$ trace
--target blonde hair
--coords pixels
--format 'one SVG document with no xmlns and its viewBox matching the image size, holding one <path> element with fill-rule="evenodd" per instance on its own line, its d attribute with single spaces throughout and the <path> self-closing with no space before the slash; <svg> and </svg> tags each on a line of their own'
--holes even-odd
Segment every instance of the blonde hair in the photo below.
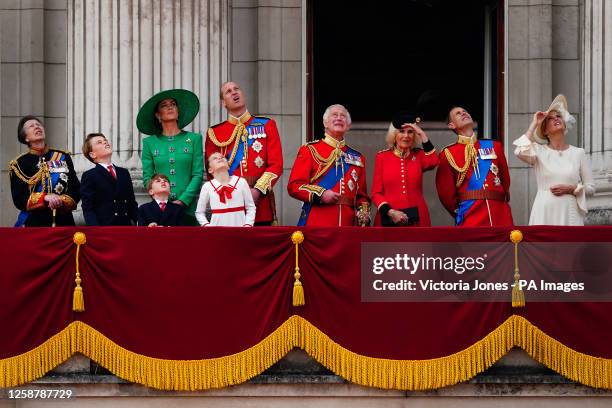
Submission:
<svg viewBox="0 0 612 408">
<path fill-rule="evenodd" d="M 564 109 L 552 109 L 547 113 L 545 118 L 540 127 L 540 136 L 548 138 L 547 134 L 545 133 L 547 124 L 548 115 L 553 112 L 556 112 L 560 114 L 563 121 L 565 125 L 564 135 L 567 135 L 568 132 L 573 126 L 576 122 L 574 116 Z"/>
<path fill-rule="evenodd" d="M 395 128 L 391 122 L 390 124 L 385 137 L 385 141 L 389 149 L 390 148 L 394 148 L 397 134 L 399 131 L 399 129 Z M 416 144 L 415 142 L 416 138 L 416 133 L 413 139 L 412 146 L 411 144 L 410 149 L 414 148 Z"/>
</svg>

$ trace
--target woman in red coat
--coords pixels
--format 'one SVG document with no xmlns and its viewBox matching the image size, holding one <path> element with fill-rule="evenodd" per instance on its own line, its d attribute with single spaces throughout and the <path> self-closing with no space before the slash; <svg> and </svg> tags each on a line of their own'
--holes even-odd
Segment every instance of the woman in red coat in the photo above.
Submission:
<svg viewBox="0 0 612 408">
<path fill-rule="evenodd" d="M 372 199 L 378 210 L 375 220 L 375 226 L 431 226 L 429 212 L 423 196 L 422 186 L 423 172 L 433 169 L 438 165 L 439 159 L 434 147 L 424 131 L 416 124 L 418 119 L 409 114 L 400 114 L 395 117 L 389 128 L 386 140 L 389 148 L 377 153 L 375 163 L 372 191 Z M 419 143 L 423 145 L 423 149 L 414 147 Z"/>
</svg>

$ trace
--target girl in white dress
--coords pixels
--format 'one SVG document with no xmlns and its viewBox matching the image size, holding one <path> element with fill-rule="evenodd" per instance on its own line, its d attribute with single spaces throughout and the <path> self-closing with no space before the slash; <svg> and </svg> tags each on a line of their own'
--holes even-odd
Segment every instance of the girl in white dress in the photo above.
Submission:
<svg viewBox="0 0 612 408">
<path fill-rule="evenodd" d="M 564 140 L 568 127 L 572 126 L 575 120 L 569 112 L 567 106 L 567 101 L 563 95 L 558 95 L 546 112 L 539 111 L 535 113 L 532 122 L 524 135 L 513 142 L 516 147 L 515 152 L 518 158 L 534 167 L 537 185 L 537 192 L 530 216 L 529 225 L 584 225 L 584 218 L 587 212 L 586 196 L 593 194 L 595 190 L 591 171 L 587 161 L 584 149 L 570 145 Z"/>
<path fill-rule="evenodd" d="M 208 163 L 209 173 L 214 177 L 202 186 L 195 214 L 198 221 L 202 226 L 239 226 L 252 227 L 254 222 L 256 209 L 249 186 L 245 179 L 237 176 L 230 176 L 228 171 L 229 167 L 227 160 L 221 153 L 214 153 L 209 156 Z M 206 215 L 209 206 L 212 214 L 209 222 Z"/>
</svg>

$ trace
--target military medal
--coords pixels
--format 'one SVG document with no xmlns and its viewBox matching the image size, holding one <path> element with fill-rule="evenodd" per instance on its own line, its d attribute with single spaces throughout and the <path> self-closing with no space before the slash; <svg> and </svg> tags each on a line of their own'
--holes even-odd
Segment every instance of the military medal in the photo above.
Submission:
<svg viewBox="0 0 612 408">
<path fill-rule="evenodd" d="M 264 164 L 264 160 L 259 156 L 258 155 L 254 161 L 255 165 L 259 168 L 261 168 Z"/>
<path fill-rule="evenodd" d="M 494 178 L 494 184 L 497 186 L 501 185 L 501 181 L 499 177 L 498 176 L 499 170 L 498 166 L 494 163 L 492 163 L 490 169 L 492 173 L 495 177 Z"/>
<path fill-rule="evenodd" d="M 266 138 L 266 134 L 263 126 L 255 126 L 247 128 L 248 134 L 248 138 L 251 139 Z"/>
<path fill-rule="evenodd" d="M 358 179 L 358 175 L 355 169 L 353 169 L 351 173 L 351 177 L 353 178 L 356 183 Z"/>
<path fill-rule="evenodd" d="M 483 159 L 496 159 L 497 157 L 494 148 L 479 148 L 478 150 L 480 158 Z"/>
<path fill-rule="evenodd" d="M 252 145 L 253 150 L 258 153 L 262 150 L 263 147 L 262 143 L 258 140 L 256 140 Z"/>
</svg>

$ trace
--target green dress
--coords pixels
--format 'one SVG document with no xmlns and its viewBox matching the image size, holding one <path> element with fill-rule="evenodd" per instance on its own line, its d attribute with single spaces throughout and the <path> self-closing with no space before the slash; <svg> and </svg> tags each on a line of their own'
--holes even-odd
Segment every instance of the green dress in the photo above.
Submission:
<svg viewBox="0 0 612 408">
<path fill-rule="evenodd" d="M 151 177 L 157 173 L 162 173 L 169 177 L 171 188 L 171 193 L 169 200 L 180 200 L 187 206 L 183 223 L 185 225 L 199 226 L 194 214 L 197 205 L 197 201 L 203 180 L 203 146 L 202 137 L 199 133 L 182 132 L 175 136 L 152 135 L 143 139 L 142 151 L 143 181 L 145 189 Z"/>
</svg>

